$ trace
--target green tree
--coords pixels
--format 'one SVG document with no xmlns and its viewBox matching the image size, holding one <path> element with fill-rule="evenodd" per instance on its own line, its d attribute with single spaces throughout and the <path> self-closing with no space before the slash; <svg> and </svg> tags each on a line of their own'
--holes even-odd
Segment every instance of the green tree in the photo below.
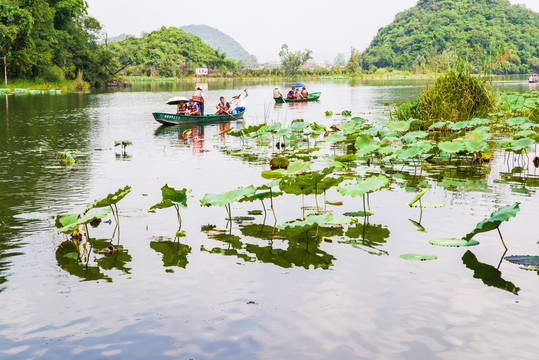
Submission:
<svg viewBox="0 0 539 360">
<path fill-rule="evenodd" d="M 344 67 L 346 64 L 345 55 L 342 53 L 338 53 L 335 58 L 334 61 L 334 66 Z"/>
<path fill-rule="evenodd" d="M 291 52 L 286 44 L 283 44 L 279 53 L 281 60 L 281 65 L 284 72 L 288 75 L 295 75 L 299 70 L 302 65 L 312 58 L 312 51 L 307 49 L 305 51 L 301 51 Z"/>
<path fill-rule="evenodd" d="M 346 66 L 347 71 L 353 74 L 360 73 L 362 68 L 361 63 L 362 61 L 360 52 L 356 49 L 352 47 L 351 48 L 351 53 L 350 57 Z"/>
</svg>

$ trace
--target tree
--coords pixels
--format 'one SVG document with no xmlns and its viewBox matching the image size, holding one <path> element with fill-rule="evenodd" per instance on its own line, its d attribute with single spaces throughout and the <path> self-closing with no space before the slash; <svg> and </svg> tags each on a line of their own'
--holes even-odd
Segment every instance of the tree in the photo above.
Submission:
<svg viewBox="0 0 539 360">
<path fill-rule="evenodd" d="M 288 75 L 295 75 L 303 64 L 312 58 L 312 51 L 307 49 L 305 51 L 301 51 L 291 52 L 286 44 L 283 44 L 279 53 L 281 60 L 282 68 L 284 72 Z"/>
<path fill-rule="evenodd" d="M 343 67 L 346 65 L 345 55 L 342 53 L 338 53 L 335 58 L 334 61 L 334 66 L 338 66 Z"/>
<path fill-rule="evenodd" d="M 352 47 L 351 48 L 351 55 L 346 66 L 348 72 L 353 73 L 353 74 L 360 73 L 362 69 L 361 62 L 361 57 L 360 52 L 356 49 Z"/>
<path fill-rule="evenodd" d="M 246 57 L 245 57 L 242 62 L 242 68 L 247 69 L 253 69 L 258 67 L 258 63 L 257 59 L 255 55 L 250 55 Z"/>
</svg>

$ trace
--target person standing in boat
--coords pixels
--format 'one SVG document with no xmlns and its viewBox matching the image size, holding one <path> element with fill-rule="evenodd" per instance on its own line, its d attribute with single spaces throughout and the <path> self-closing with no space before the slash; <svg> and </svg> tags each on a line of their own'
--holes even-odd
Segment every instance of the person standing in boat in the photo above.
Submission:
<svg viewBox="0 0 539 360">
<path fill-rule="evenodd" d="M 185 102 L 179 102 L 177 106 L 177 114 L 180 115 L 187 115 L 187 103 Z"/>
<path fill-rule="evenodd" d="M 228 101 L 227 103 L 225 99 L 222 95 L 220 98 L 220 101 L 216 107 L 218 110 L 218 114 L 229 114 L 231 111 L 230 103 Z"/>
<path fill-rule="evenodd" d="M 193 116 L 200 116 L 201 114 L 199 105 L 192 99 L 191 99 L 189 103 L 188 110 L 188 115 Z"/>
<path fill-rule="evenodd" d="M 246 107 L 245 99 L 248 95 L 247 91 L 245 90 L 240 93 L 235 93 L 232 98 L 233 98 L 231 102 L 235 107 L 231 114 L 235 114 L 240 112 L 245 111 Z"/>
<path fill-rule="evenodd" d="M 307 98 L 308 97 L 308 93 L 305 86 L 302 88 L 301 95 L 303 98 Z"/>
<path fill-rule="evenodd" d="M 199 86 L 198 85 L 192 96 L 192 100 L 197 103 L 200 109 L 200 115 L 204 116 L 204 94 L 201 87 Z"/>
<path fill-rule="evenodd" d="M 275 99 L 279 98 L 282 99 L 283 97 L 282 92 L 281 94 L 280 90 L 278 86 L 275 86 L 273 92 L 273 98 Z"/>
</svg>

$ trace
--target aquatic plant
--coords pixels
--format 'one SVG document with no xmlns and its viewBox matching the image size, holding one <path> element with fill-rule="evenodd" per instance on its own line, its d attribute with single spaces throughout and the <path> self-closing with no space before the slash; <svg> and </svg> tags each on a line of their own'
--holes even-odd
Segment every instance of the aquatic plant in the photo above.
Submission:
<svg viewBox="0 0 539 360">
<path fill-rule="evenodd" d="M 211 193 L 205 194 L 203 198 L 200 202 L 202 206 L 224 206 L 227 212 L 228 218 L 226 219 L 232 220 L 230 204 L 234 202 L 238 201 L 244 197 L 254 194 L 256 190 L 253 185 L 250 185 L 246 187 L 240 187 L 236 189 L 217 194 Z"/>
<path fill-rule="evenodd" d="M 114 147 L 115 146 L 121 146 L 122 150 L 122 154 L 126 155 L 126 147 L 134 144 L 129 140 L 118 140 L 120 141 L 115 141 Z"/>
<path fill-rule="evenodd" d="M 378 175 L 376 176 L 372 176 L 363 180 L 361 178 L 357 178 L 357 183 L 355 184 L 340 186 L 337 189 L 338 192 L 345 196 L 353 196 L 351 197 L 362 196 L 363 198 L 363 210 L 366 214 L 365 195 L 379 190 L 388 185 L 389 183 L 388 178 L 382 175 Z"/>
<path fill-rule="evenodd" d="M 129 194 L 131 190 L 131 186 L 126 185 L 124 188 L 119 188 L 116 192 L 109 194 L 104 198 L 96 200 L 93 202 L 87 205 L 86 210 L 87 211 L 94 208 L 101 208 L 109 206 L 115 220 L 118 225 L 119 223 L 119 215 L 117 207 L 117 203 L 121 200 L 128 194 Z"/>
<path fill-rule="evenodd" d="M 156 209 L 162 209 L 174 206 L 173 207 L 177 210 L 176 211 L 179 224 L 179 228 L 176 234 L 177 237 L 183 236 L 186 234 L 181 231 L 182 221 L 179 209 L 180 207 L 187 208 L 187 193 L 191 191 L 185 188 L 178 190 L 165 184 L 161 189 L 162 195 L 162 201 L 150 207 L 149 212 L 155 212 Z"/>
</svg>

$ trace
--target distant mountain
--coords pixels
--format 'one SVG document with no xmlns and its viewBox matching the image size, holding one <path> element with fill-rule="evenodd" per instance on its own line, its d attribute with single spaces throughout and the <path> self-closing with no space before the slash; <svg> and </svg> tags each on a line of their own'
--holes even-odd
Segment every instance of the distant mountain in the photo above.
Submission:
<svg viewBox="0 0 539 360">
<path fill-rule="evenodd" d="M 107 40 L 108 43 L 111 43 L 121 41 L 127 38 L 128 37 L 135 37 L 134 35 L 126 34 L 120 34 L 120 35 L 112 37 L 109 37 Z M 101 39 L 97 41 L 98 44 L 102 44 L 105 43 L 105 39 Z"/>
<path fill-rule="evenodd" d="M 241 60 L 250 55 L 238 42 L 228 35 L 215 28 L 205 25 L 187 25 L 179 28 L 185 32 L 199 37 L 204 42 L 214 49 L 226 53 L 228 58 L 232 59 Z"/>
<path fill-rule="evenodd" d="M 539 72 L 539 14 L 518 5 L 512 5 L 508 0 L 419 0 L 416 6 L 396 15 L 395 20 L 389 25 L 380 29 L 370 45 L 362 54 L 363 68 L 368 69 L 373 67 L 382 68 L 412 69 L 425 64 L 436 64 L 449 52 L 474 61 L 477 65 L 483 63 L 487 57 L 495 55 L 500 47 L 507 51 L 509 66 L 508 71 L 514 73 Z"/>
</svg>

